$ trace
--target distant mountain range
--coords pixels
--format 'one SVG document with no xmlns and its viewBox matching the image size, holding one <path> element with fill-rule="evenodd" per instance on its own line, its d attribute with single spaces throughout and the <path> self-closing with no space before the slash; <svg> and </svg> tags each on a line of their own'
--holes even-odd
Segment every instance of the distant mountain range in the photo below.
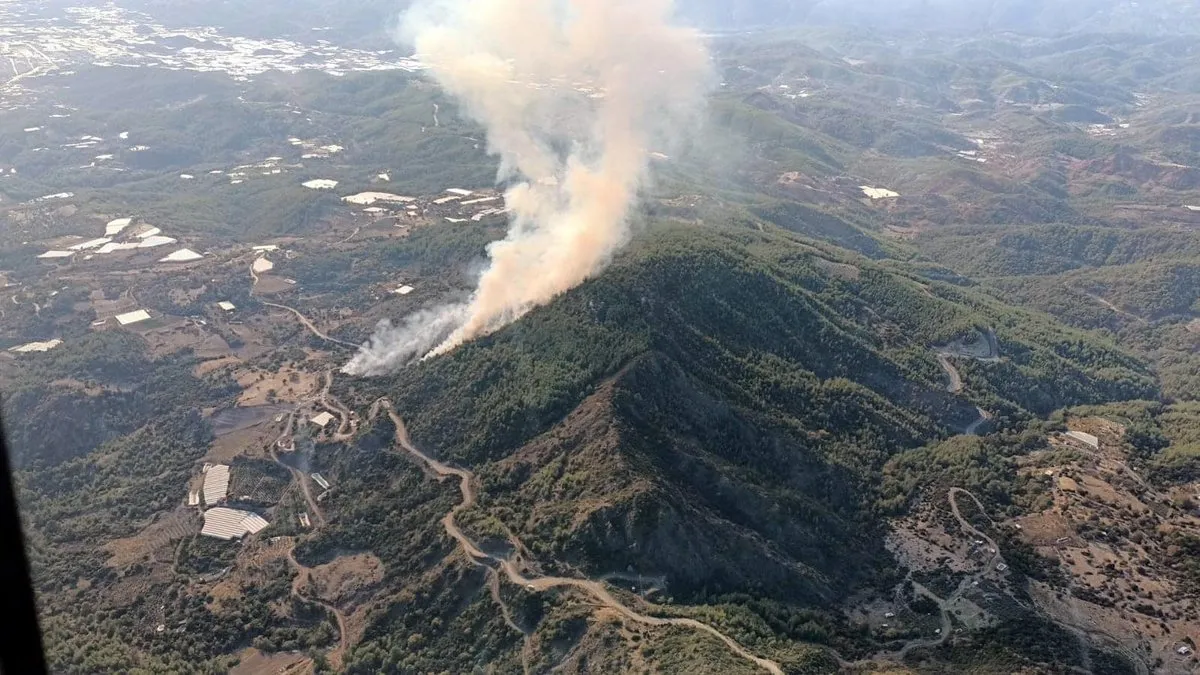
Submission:
<svg viewBox="0 0 1200 675">
<path fill-rule="evenodd" d="M 736 29 L 806 23 L 861 26 L 882 29 L 957 33 L 1010 32 L 1043 35 L 1059 35 L 1078 32 L 1128 32 L 1158 34 L 1194 33 L 1200 30 L 1200 6 L 1190 0 L 1072 0 L 897 0 L 884 4 L 869 0 L 684 0 L 680 3 L 685 14 L 709 28 Z"/>
<path fill-rule="evenodd" d="M 940 0 L 898 0 L 882 5 L 874 0 L 676 0 L 682 17 L 710 31 L 736 31 L 797 25 L 849 26 L 888 31 L 972 35 L 1007 32 L 1051 36 L 1079 33 L 1111 32 L 1156 35 L 1194 34 L 1200 31 L 1200 4 L 1189 0 Z M 119 0 L 120 5 L 146 12 L 165 25 L 218 25 L 232 34 L 253 37 L 311 37 L 313 28 L 327 28 L 323 37 L 346 43 L 389 44 L 399 16 L 411 1 L 351 0 L 340 2 L 329 0 L 260 1 L 256 0 Z"/>
</svg>

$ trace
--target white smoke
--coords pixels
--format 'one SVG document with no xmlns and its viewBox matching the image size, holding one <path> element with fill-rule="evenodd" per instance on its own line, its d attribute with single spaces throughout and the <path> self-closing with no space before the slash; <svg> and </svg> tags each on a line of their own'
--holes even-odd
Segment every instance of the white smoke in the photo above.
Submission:
<svg viewBox="0 0 1200 675">
<path fill-rule="evenodd" d="M 397 326 L 386 320 L 378 325 L 374 334 L 367 344 L 363 345 L 358 353 L 341 371 L 356 376 L 375 376 L 384 375 L 394 370 L 397 366 L 409 363 L 419 358 L 444 340 L 463 323 L 469 307 L 465 304 L 454 304 L 421 311 L 408 315 Z"/>
<path fill-rule="evenodd" d="M 630 237 L 628 217 L 646 177 L 651 149 L 668 141 L 691 121 L 709 81 L 709 58 L 699 32 L 672 24 L 673 0 L 420 0 L 405 17 L 405 30 L 442 88 L 458 99 L 465 112 L 486 126 L 490 151 L 501 158 L 500 180 L 512 185 L 505 197 L 511 220 L 508 237 L 489 246 L 489 264 L 465 309 L 412 317 L 377 334 L 351 365 L 362 372 L 381 372 L 404 365 L 418 355 L 412 350 L 443 329 L 452 318 L 459 322 L 425 356 L 441 355 L 470 340 L 494 331 L 579 284 L 605 266 Z M 436 323 L 422 325 L 421 316 Z M 376 364 L 361 371 L 361 363 Z"/>
</svg>

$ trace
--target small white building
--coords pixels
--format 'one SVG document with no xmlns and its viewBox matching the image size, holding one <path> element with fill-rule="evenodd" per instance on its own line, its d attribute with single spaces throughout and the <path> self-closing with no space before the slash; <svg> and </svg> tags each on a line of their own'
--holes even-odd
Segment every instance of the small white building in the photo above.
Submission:
<svg viewBox="0 0 1200 675">
<path fill-rule="evenodd" d="M 227 312 L 231 312 L 236 310 L 236 306 L 232 302 L 226 301 L 217 302 L 217 306 L 222 310 Z"/>
<path fill-rule="evenodd" d="M 253 262 L 252 269 L 256 274 L 262 274 L 270 271 L 274 269 L 274 263 L 265 257 L 260 257 Z"/>
<path fill-rule="evenodd" d="M 311 477 L 322 489 L 326 490 L 330 490 L 330 483 L 319 473 L 312 473 Z"/>
<path fill-rule="evenodd" d="M 335 418 L 336 416 L 326 411 L 320 413 L 312 418 L 309 422 L 323 429 L 329 425 Z"/>
<path fill-rule="evenodd" d="M 415 291 L 415 288 L 409 285 L 405 285 L 400 287 L 392 292 L 397 295 L 406 296 L 410 294 Z"/>
</svg>

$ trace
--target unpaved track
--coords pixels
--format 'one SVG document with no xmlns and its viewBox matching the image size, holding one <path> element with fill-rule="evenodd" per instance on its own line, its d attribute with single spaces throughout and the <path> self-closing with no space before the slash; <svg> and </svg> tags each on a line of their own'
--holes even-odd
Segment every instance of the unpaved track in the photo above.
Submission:
<svg viewBox="0 0 1200 675">
<path fill-rule="evenodd" d="M 489 588 L 494 601 L 500 608 L 505 622 L 509 627 L 523 636 L 523 644 L 521 656 L 524 675 L 531 675 L 531 664 L 532 646 L 531 633 L 517 624 L 511 611 L 501 594 L 499 573 L 494 568 L 488 567 L 487 571 Z"/>
<path fill-rule="evenodd" d="M 937 353 L 937 360 L 949 377 L 949 383 L 946 390 L 953 394 L 957 394 L 962 392 L 964 388 L 963 381 L 959 372 L 950 360 L 948 355 L 943 353 Z"/>
<path fill-rule="evenodd" d="M 291 313 L 314 335 L 319 338 L 328 342 L 344 346 L 356 350 L 360 348 L 360 345 L 355 344 L 334 338 L 321 331 L 309 318 L 298 310 L 285 305 L 263 301 L 262 304 L 266 306 L 284 310 Z"/>
<path fill-rule="evenodd" d="M 960 372 L 954 364 L 950 357 L 968 358 L 984 362 L 1000 362 L 998 339 L 993 330 L 990 328 L 982 334 L 988 348 L 988 354 L 984 357 L 965 350 L 956 350 L 948 347 L 935 349 L 935 353 L 938 362 L 948 377 L 947 391 L 952 394 L 959 395 L 965 390 L 965 385 Z M 977 435 L 979 429 L 982 425 L 991 420 L 991 416 L 987 411 L 977 407 L 979 417 L 966 427 L 964 434 L 969 435 Z"/>
<path fill-rule="evenodd" d="M 1077 291 L 1113 312 L 1130 319 L 1139 324 L 1146 325 L 1150 322 L 1145 318 L 1124 310 L 1103 297 L 1099 295 L 1082 290 L 1078 288 L 1073 289 Z"/>
<path fill-rule="evenodd" d="M 706 633 L 723 642 L 731 651 L 774 675 L 785 675 L 778 663 L 756 656 L 717 629 L 696 620 L 685 618 L 664 618 L 645 615 L 627 607 L 614 597 L 603 584 L 591 580 L 556 577 L 526 577 L 511 560 L 501 559 L 485 553 L 457 526 L 456 515 L 475 505 L 477 496 L 474 486 L 474 474 L 467 470 L 451 467 L 430 457 L 413 445 L 403 421 L 390 402 L 383 398 L 376 403 L 376 412 L 382 404 L 396 428 L 396 442 L 407 453 L 418 460 L 440 479 L 458 478 L 462 500 L 441 521 L 444 528 L 474 563 L 491 568 L 496 565 L 511 582 L 535 591 L 546 591 L 558 588 L 572 588 L 588 594 L 599 604 L 613 610 L 628 620 L 650 626 L 682 626 Z"/>
<path fill-rule="evenodd" d="M 348 347 L 355 350 L 359 349 L 361 345 L 354 344 L 331 337 L 322 331 L 305 315 L 297 309 L 285 305 L 263 301 L 262 304 L 266 306 L 284 310 L 291 313 L 312 333 L 317 337 L 328 342 Z M 259 283 L 259 277 L 251 265 L 250 272 L 252 280 L 252 293 L 254 288 Z"/>
<path fill-rule="evenodd" d="M 316 500 L 313 498 L 307 476 L 300 470 L 290 466 L 280 460 L 276 454 L 275 449 L 271 449 L 271 455 L 275 462 L 281 466 L 289 470 L 301 488 L 302 493 L 308 507 L 312 512 L 318 526 L 324 526 L 327 522 Z"/>
<path fill-rule="evenodd" d="M 295 539 L 292 539 L 288 546 L 287 557 L 291 566 L 299 573 L 292 585 L 292 594 L 304 602 L 315 603 L 334 614 L 338 625 L 339 637 L 339 645 L 329 653 L 330 665 L 336 670 L 340 670 L 344 663 L 344 658 L 349 646 L 348 642 L 349 638 L 346 619 L 344 613 L 334 605 L 314 597 L 306 597 L 299 592 L 299 588 L 311 578 L 311 570 L 298 562 L 294 556 Z"/>
</svg>

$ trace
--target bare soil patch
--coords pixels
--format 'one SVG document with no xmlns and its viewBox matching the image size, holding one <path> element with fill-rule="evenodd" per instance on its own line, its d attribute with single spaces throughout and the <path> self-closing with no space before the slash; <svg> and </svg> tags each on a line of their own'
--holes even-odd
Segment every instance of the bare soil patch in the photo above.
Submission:
<svg viewBox="0 0 1200 675">
<path fill-rule="evenodd" d="M 231 350 L 228 344 L 220 337 L 186 319 L 171 319 L 161 326 L 142 333 L 143 338 L 147 340 L 154 356 L 161 356 L 175 353 L 183 349 L 191 348 L 199 359 L 211 359 L 229 355 Z"/>
<path fill-rule="evenodd" d="M 278 431 L 268 425 L 262 425 L 233 432 L 224 436 L 218 437 L 205 457 L 205 461 L 216 463 L 228 463 L 238 456 L 247 455 L 258 455 L 265 454 L 262 450 L 271 443 Z"/>
<path fill-rule="evenodd" d="M 277 654 L 267 654 L 253 648 L 248 648 L 239 654 L 240 662 L 230 670 L 230 675 L 308 675 L 313 672 L 314 664 L 310 658 L 302 654 L 281 653 Z"/>
<path fill-rule="evenodd" d="M 239 402 L 240 406 L 247 407 L 258 406 L 276 402 L 296 402 L 320 390 L 320 379 L 318 374 L 301 371 L 289 366 L 285 366 L 275 373 L 254 369 L 244 369 L 234 373 L 238 383 L 244 390 Z"/>
<path fill-rule="evenodd" d="M 229 355 L 206 361 L 199 364 L 194 368 L 193 373 L 196 377 L 202 377 L 217 371 L 227 366 L 235 366 L 241 364 L 243 361 L 236 356 L 230 355 Z"/>
<path fill-rule="evenodd" d="M 1040 608 L 1057 620 L 1088 634 L 1093 642 L 1116 644 L 1150 664 L 1159 658 L 1168 666 L 1160 672 L 1193 672 L 1179 665 L 1176 650 L 1183 640 L 1200 640 L 1200 623 L 1194 620 L 1197 602 L 1181 585 L 1175 566 L 1181 564 L 1164 534 L 1181 531 L 1200 535 L 1200 519 L 1175 505 L 1169 494 L 1160 491 L 1143 479 L 1129 463 L 1121 425 L 1098 418 L 1070 419 L 1069 428 L 1098 436 L 1101 448 L 1093 449 L 1068 439 L 1051 438 L 1052 446 L 1070 453 L 1040 453 L 1027 457 L 1021 471 L 1046 478 L 1050 502 L 1041 512 L 1020 519 L 1020 536 L 1043 556 L 1057 562 L 1068 581 L 1058 589 L 1035 584 L 1032 595 Z M 1048 457 L 1056 457 L 1052 467 Z"/>
<path fill-rule="evenodd" d="M 337 605 L 350 604 L 353 599 L 381 582 L 384 577 L 384 566 L 381 560 L 372 553 L 339 557 L 330 563 L 312 568 L 311 579 L 320 598 Z"/>
<path fill-rule="evenodd" d="M 282 277 L 271 275 L 261 275 L 253 291 L 255 295 L 272 295 L 294 289 L 295 285 L 290 283 Z"/>
</svg>

